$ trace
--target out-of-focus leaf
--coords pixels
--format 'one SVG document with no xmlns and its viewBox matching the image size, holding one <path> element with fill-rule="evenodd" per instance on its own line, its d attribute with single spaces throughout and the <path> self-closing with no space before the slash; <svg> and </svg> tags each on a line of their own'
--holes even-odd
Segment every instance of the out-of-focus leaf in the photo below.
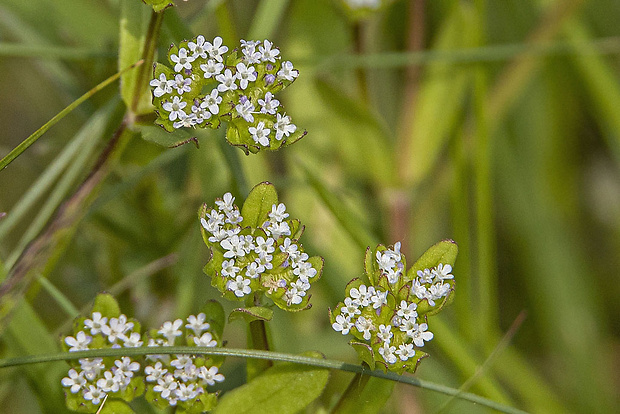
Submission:
<svg viewBox="0 0 620 414">
<path fill-rule="evenodd" d="M 115 399 L 116 400 L 106 400 L 99 414 L 132 414 L 136 412 L 124 401 Z"/>
<path fill-rule="evenodd" d="M 288 363 L 282 363 L 267 370 L 261 375 L 250 382 L 225 394 L 214 411 L 215 414 L 242 414 L 246 413 L 259 414 L 265 413 L 292 414 L 297 413 L 307 406 L 321 394 L 327 383 L 330 372 L 326 369 L 311 367 Z"/>
<path fill-rule="evenodd" d="M 374 414 L 384 412 L 383 408 L 390 397 L 396 382 L 374 377 L 371 377 L 363 388 L 360 393 L 358 398 L 348 398 L 344 404 L 340 405 L 335 413 L 340 414 Z"/>
<path fill-rule="evenodd" d="M 95 312 L 100 312 L 103 317 L 112 318 L 118 318 L 121 313 L 120 308 L 117 301 L 112 295 L 105 293 L 97 295 L 95 300 L 92 311 Z"/>
<path fill-rule="evenodd" d="M 151 6 L 155 12 L 160 12 L 169 7 L 173 6 L 174 4 L 172 1 L 168 0 L 143 0 L 144 2 L 145 3 Z"/>
<path fill-rule="evenodd" d="M 186 129 L 178 129 L 171 133 L 156 125 L 138 125 L 137 128 L 145 140 L 167 148 L 171 148 L 191 142 L 195 139 Z M 193 141 L 197 144 L 197 141 Z"/>
<path fill-rule="evenodd" d="M 217 338 L 222 338 L 222 336 L 225 324 L 225 312 L 222 306 L 218 301 L 214 300 L 210 300 L 201 308 L 201 312 L 205 313 L 206 317 L 206 321 L 211 325 L 210 332 L 217 334 Z"/>
<path fill-rule="evenodd" d="M 120 34 L 119 59 L 119 68 L 123 69 L 141 59 L 146 39 L 146 35 L 149 24 L 150 9 L 144 4 L 135 0 L 121 0 L 121 7 Z M 121 97 L 128 108 L 132 108 L 136 89 L 136 84 L 139 77 L 139 71 L 131 71 L 124 74 L 121 78 Z M 139 100 L 135 109 L 138 114 L 151 112 L 153 108 L 151 104 L 151 96 L 150 91 L 145 90 Z"/>
</svg>

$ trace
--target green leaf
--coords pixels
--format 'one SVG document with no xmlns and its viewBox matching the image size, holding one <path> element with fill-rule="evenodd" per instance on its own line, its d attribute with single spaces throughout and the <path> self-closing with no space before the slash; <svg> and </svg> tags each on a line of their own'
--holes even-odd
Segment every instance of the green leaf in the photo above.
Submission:
<svg viewBox="0 0 620 414">
<path fill-rule="evenodd" d="M 358 354 L 360 361 L 365 363 L 369 366 L 371 370 L 375 370 L 375 362 L 374 353 L 371 346 L 365 343 L 351 341 L 350 344 L 355 350 Z"/>
<path fill-rule="evenodd" d="M 271 211 L 273 205 L 278 203 L 278 197 L 274 186 L 268 182 L 264 182 L 256 185 L 250 192 L 243 205 L 241 213 L 243 217 L 241 225 L 243 227 L 252 226 L 250 227 L 258 228 L 269 218 L 268 215 Z"/>
<path fill-rule="evenodd" d="M 201 312 L 205 313 L 206 317 L 206 321 L 210 324 L 211 327 L 210 332 L 217 334 L 217 338 L 222 338 L 224 328 L 225 324 L 225 312 L 222 305 L 218 301 L 214 300 L 210 300 L 201 308 Z"/>
<path fill-rule="evenodd" d="M 268 321 L 272 319 L 273 315 L 273 310 L 269 308 L 256 306 L 257 307 L 243 308 L 238 308 L 233 310 L 230 314 L 228 319 L 229 323 L 239 319 L 244 319 L 247 323 L 251 322 L 255 320 L 261 320 Z"/>
<path fill-rule="evenodd" d="M 395 382 L 375 377 L 371 377 L 361 391 L 359 398 L 348 398 L 345 404 L 341 405 L 337 411 L 338 414 L 372 414 L 384 412 L 383 408 L 390 397 L 395 386 Z"/>
<path fill-rule="evenodd" d="M 141 59 L 146 39 L 146 35 L 149 24 L 150 12 L 148 7 L 136 0 L 122 0 L 121 5 L 120 36 L 119 63 L 119 68 L 122 69 L 132 64 Z M 121 97 L 128 108 L 133 108 L 134 93 L 135 93 L 140 71 L 131 71 L 124 73 L 121 77 Z M 151 112 L 153 108 L 151 104 L 151 96 L 150 91 L 146 90 L 139 99 L 135 112 L 139 114 Z"/>
<path fill-rule="evenodd" d="M 198 144 L 196 138 L 185 129 L 177 129 L 173 132 L 168 132 L 161 127 L 152 125 L 137 125 L 136 127 L 141 134 L 143 139 L 145 140 L 167 148 L 177 147 L 193 141 L 198 148 Z"/>
<path fill-rule="evenodd" d="M 100 312 L 103 317 L 112 318 L 118 318 L 121 313 L 120 308 L 117 302 L 113 296 L 107 293 L 97 294 L 93 307 L 92 312 Z"/>
<path fill-rule="evenodd" d="M 407 276 L 410 280 L 416 277 L 418 270 L 431 269 L 441 263 L 445 265 L 446 264 L 453 266 L 458 253 L 458 247 L 455 241 L 451 240 L 443 240 L 434 245 L 425 252 L 412 266 L 407 273 Z"/>
<path fill-rule="evenodd" d="M 327 383 L 330 372 L 326 369 L 298 365 L 289 363 L 281 363 L 267 370 L 261 375 L 250 382 L 225 394 L 214 411 L 215 414 L 225 414 L 229 413 L 240 414 L 248 413 L 257 414 L 265 413 L 292 414 L 299 412 L 307 406 L 321 394 Z"/>
<path fill-rule="evenodd" d="M 102 414 L 132 414 L 136 412 L 125 402 L 121 400 L 115 399 L 107 399 L 103 405 L 103 407 L 100 412 Z"/>
</svg>

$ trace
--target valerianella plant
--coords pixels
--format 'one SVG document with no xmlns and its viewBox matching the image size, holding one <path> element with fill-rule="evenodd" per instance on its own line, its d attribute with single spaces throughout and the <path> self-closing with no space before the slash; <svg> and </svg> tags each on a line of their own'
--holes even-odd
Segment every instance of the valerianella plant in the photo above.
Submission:
<svg viewBox="0 0 620 414">
<path fill-rule="evenodd" d="M 230 52 L 220 36 L 210 42 L 200 35 L 195 38 L 170 47 L 167 57 L 172 68 L 161 64 L 156 64 L 151 82 L 154 106 L 158 115 L 156 122 L 169 132 L 185 127 L 218 128 L 223 121 L 228 123 L 226 138 L 229 143 L 243 149 L 245 153 L 256 153 L 263 149 L 274 150 L 292 144 L 304 136 L 307 132 L 298 128 L 284 111 L 275 94 L 293 82 L 299 74 L 290 61 L 281 60 L 280 52 L 269 40 L 259 41 L 241 41 L 240 47 Z"/>
<path fill-rule="evenodd" d="M 400 251 L 400 241 L 390 249 L 380 244 L 374 251 L 368 248 L 365 261 L 365 271 L 369 284 L 359 279 L 352 280 L 346 287 L 346 298 L 329 314 L 333 329 L 345 335 L 350 333 L 355 339 L 351 343 L 358 353 L 360 359 L 374 369 L 378 367 L 399 373 L 415 371 L 421 359 L 428 355 L 421 348 L 434 337 L 427 324 L 427 317 L 440 311 L 452 296 L 454 289 L 454 279 L 451 273 L 458 249 L 453 241 L 447 240 L 434 245 L 407 271 L 404 255 Z"/>
<path fill-rule="evenodd" d="M 323 266 L 323 260 L 320 256 L 308 257 L 299 241 L 304 229 L 299 220 L 290 218 L 283 203 L 279 203 L 276 191 L 272 184 L 264 182 L 257 185 L 251 190 L 241 210 L 234 203 L 234 197 L 227 192 L 222 199 L 215 200 L 216 207 L 208 207 L 205 203 L 199 212 L 203 238 L 211 253 L 209 261 L 203 271 L 212 278 L 212 285 L 219 289 L 227 299 L 246 301 L 246 306 L 258 305 L 263 295 L 269 298 L 280 308 L 291 311 L 303 310 L 309 307 L 310 294 L 308 292 L 312 283 L 319 279 Z"/>
<path fill-rule="evenodd" d="M 145 357 L 120 357 L 86 358 L 73 361 L 67 375 L 61 382 L 65 390 L 67 407 L 75 411 L 93 413 L 106 400 L 106 405 L 122 412 L 134 412 L 126 403 L 144 394 L 149 402 L 162 409 L 171 406 L 178 407 L 176 412 L 197 413 L 212 409 L 217 404 L 217 393 L 208 392 L 207 387 L 225 379 L 218 371 L 223 358 L 210 358 L 192 355 L 150 355 Z M 92 312 L 88 317 L 79 317 L 74 323 L 73 335 L 64 337 L 62 341 L 63 349 L 70 352 L 110 348 L 126 348 L 182 345 L 208 347 L 221 346 L 221 335 L 224 324 L 224 311 L 218 303 L 211 302 L 205 306 L 206 313 L 191 315 L 186 319 L 165 322 L 160 329 L 151 330 L 148 335 L 141 335 L 139 322 L 122 314 L 114 298 L 106 293 L 97 296 Z"/>
</svg>

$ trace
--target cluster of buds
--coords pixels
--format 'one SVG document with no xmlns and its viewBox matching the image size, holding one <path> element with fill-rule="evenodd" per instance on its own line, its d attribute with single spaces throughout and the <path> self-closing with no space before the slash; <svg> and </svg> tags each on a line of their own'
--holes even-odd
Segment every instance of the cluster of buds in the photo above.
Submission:
<svg viewBox="0 0 620 414">
<path fill-rule="evenodd" d="M 425 343 L 433 339 L 433 333 L 428 330 L 427 316 L 438 312 L 446 303 L 454 287 L 451 263 L 456 258 L 456 245 L 451 241 L 443 241 L 433 247 L 407 272 L 405 258 L 400 251 L 400 241 L 390 249 L 380 245 L 373 252 L 369 247 L 366 257 L 366 271 L 370 284 L 365 284 L 359 279 L 352 280 L 346 287 L 347 297 L 330 314 L 333 329 L 345 335 L 351 333 L 357 340 L 351 342 L 362 360 L 374 368 L 377 364 L 384 369 L 399 372 L 414 372 L 421 359 L 427 355 L 422 349 Z M 437 255 L 436 251 L 447 251 L 447 254 Z M 447 259 L 445 263 L 438 263 L 438 259 Z M 431 267 L 422 267 L 431 263 Z"/>
<path fill-rule="evenodd" d="M 263 149 L 274 150 L 293 143 L 307 134 L 291 122 L 291 118 L 283 110 L 279 100 L 275 98 L 275 94 L 293 82 L 299 74 L 290 61 L 282 61 L 279 50 L 268 40 L 260 41 L 241 41 L 240 47 L 229 53 L 221 37 L 217 37 L 211 42 L 205 40 L 204 36 L 200 35 L 195 38 L 170 47 L 167 57 L 173 69 L 161 64 L 156 64 L 151 82 L 154 103 L 158 117 L 156 122 L 169 132 L 186 127 L 219 128 L 222 121 L 228 122 L 226 137 L 229 143 L 242 148 L 247 153 L 255 153 Z"/>
<path fill-rule="evenodd" d="M 73 362 L 67 376 L 60 381 L 67 390 L 66 399 L 69 410 L 94 413 L 104 400 L 116 400 L 128 402 L 145 393 L 147 400 L 160 408 L 174 406 L 201 411 L 213 408 L 217 401 L 217 393 L 209 393 L 205 388 L 225 379 L 217 370 L 223 361 L 189 355 L 151 355 L 146 357 L 146 361 L 155 361 L 150 365 L 141 357 L 126 357 L 83 358 Z M 142 347 L 183 345 L 177 338 L 184 336 L 188 346 L 221 347 L 220 333 L 210 329 L 205 313 L 189 316 L 183 332 L 183 321 L 165 322 L 159 330 L 153 330 L 147 335 L 141 335 L 139 322 L 121 314 L 117 302 L 109 295 L 103 294 L 98 296 L 90 316 L 78 318 L 74 324 L 73 336 L 66 336 L 62 342 L 64 350 L 69 352 L 111 348 L 116 349 Z M 222 321 L 216 326 L 224 326 Z"/>
<path fill-rule="evenodd" d="M 308 257 L 299 241 L 304 228 L 297 219 L 290 219 L 284 204 L 278 202 L 277 195 L 272 184 L 262 182 L 253 188 L 240 211 L 234 203 L 234 198 L 229 192 L 216 201 L 216 207 L 212 208 L 205 205 L 199 210 L 203 239 L 211 251 L 211 258 L 204 271 L 212 278 L 212 285 L 218 288 L 228 299 L 245 300 L 252 304 L 256 294 L 261 293 L 272 299 L 277 306 L 286 310 L 301 310 L 309 307 L 309 286 L 320 277 L 324 260 L 320 257 Z"/>
</svg>

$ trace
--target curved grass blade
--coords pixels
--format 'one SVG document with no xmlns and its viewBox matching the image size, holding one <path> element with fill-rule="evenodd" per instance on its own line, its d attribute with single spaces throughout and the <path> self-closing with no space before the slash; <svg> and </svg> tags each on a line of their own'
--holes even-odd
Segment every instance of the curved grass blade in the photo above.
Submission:
<svg viewBox="0 0 620 414">
<path fill-rule="evenodd" d="M 4 169 L 16 158 L 20 155 L 30 146 L 35 142 L 48 130 L 59 121 L 71 112 L 78 106 L 96 93 L 104 88 L 119 78 L 123 74 L 136 67 L 140 66 L 144 62 L 141 60 L 113 75 L 94 87 L 61 111 L 49 121 L 28 137 L 4 157 L 0 161 L 0 172 Z"/>
</svg>

